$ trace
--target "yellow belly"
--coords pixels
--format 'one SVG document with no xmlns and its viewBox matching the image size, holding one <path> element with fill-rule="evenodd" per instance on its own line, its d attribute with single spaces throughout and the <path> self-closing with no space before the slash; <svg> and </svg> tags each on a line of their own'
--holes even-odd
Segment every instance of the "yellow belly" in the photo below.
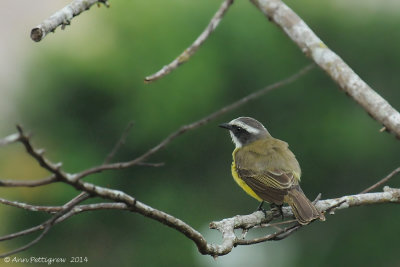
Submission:
<svg viewBox="0 0 400 267">
<path fill-rule="evenodd" d="M 236 167 L 234 155 L 236 150 L 233 153 L 233 160 L 231 168 L 232 174 L 233 177 L 236 183 L 248 194 L 254 198 L 261 202 L 262 200 L 244 181 L 240 178 L 237 172 Z"/>
</svg>

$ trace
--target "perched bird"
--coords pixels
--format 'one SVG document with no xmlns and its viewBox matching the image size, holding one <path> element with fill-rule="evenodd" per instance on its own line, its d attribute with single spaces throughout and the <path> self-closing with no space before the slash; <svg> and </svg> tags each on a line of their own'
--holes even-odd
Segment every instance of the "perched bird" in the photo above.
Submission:
<svg viewBox="0 0 400 267">
<path fill-rule="evenodd" d="M 303 225 L 307 224 L 316 219 L 325 220 L 324 215 L 320 213 L 305 195 L 299 185 L 301 173 L 300 166 L 293 153 L 290 151 L 286 142 L 273 138 L 264 126 L 258 121 L 249 117 L 240 117 L 228 123 L 224 123 L 218 126 L 229 130 L 233 141 L 236 147 L 233 152 L 232 173 L 234 179 L 241 188 L 251 196 L 261 202 L 264 201 L 274 204 L 280 207 L 285 203 L 289 204 L 298 222 Z"/>
</svg>

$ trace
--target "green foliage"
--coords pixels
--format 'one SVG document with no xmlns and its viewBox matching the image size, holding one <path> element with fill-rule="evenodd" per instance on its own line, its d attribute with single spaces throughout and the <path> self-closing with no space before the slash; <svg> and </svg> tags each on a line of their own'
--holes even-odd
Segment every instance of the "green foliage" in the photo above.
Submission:
<svg viewBox="0 0 400 267">
<path fill-rule="evenodd" d="M 18 104 L 19 116 L 28 129 L 34 131 L 37 145 L 46 147 L 52 159 L 62 161 L 67 172 L 75 172 L 102 162 L 129 121 L 134 120 L 135 124 L 126 144 L 114 160 L 129 160 L 147 150 L 181 125 L 194 121 L 255 90 L 286 77 L 307 64 L 308 60 L 288 38 L 247 1 L 236 1 L 216 31 L 191 60 L 168 76 L 152 84 L 144 84 L 143 79 L 170 61 L 191 43 L 205 27 L 220 3 L 211 0 L 193 1 L 136 0 L 112 2 L 110 9 L 93 9 L 81 16 L 64 31 L 48 36 L 36 49 L 40 57 L 32 58 L 26 84 Z M 303 169 L 303 189 L 311 199 L 321 192 L 324 199 L 359 192 L 398 166 L 400 144 L 390 135 L 378 131 L 381 126 L 369 117 L 362 108 L 345 96 L 321 70 L 314 71 L 291 85 L 273 92 L 195 131 L 185 134 L 148 161 L 165 162 L 167 166 L 157 169 L 142 167 L 116 172 L 106 172 L 88 179 L 96 183 L 125 191 L 147 204 L 172 214 L 199 229 L 204 229 L 210 221 L 254 211 L 257 204 L 235 185 L 230 174 L 232 145 L 227 134 L 216 127 L 220 123 L 242 115 L 255 117 L 268 127 L 273 136 L 289 142 Z M 88 256 L 90 262 L 84 266 L 201 266 L 194 244 L 175 231 L 139 215 L 126 212 L 104 211 L 77 216 L 57 227 L 41 243 L 21 255 Z M 320 1 L 310 1 L 306 4 L 291 0 L 294 9 L 326 43 L 346 61 L 364 79 L 395 107 L 400 108 L 400 92 L 397 85 L 400 37 L 398 33 L 399 16 L 364 14 L 353 16 L 355 10 L 339 8 Z M 270 245 L 284 250 L 287 243 L 296 240 L 298 247 L 288 246 L 287 255 L 292 255 L 292 266 L 379 265 L 378 259 L 370 261 L 376 255 L 389 266 L 398 264 L 395 236 L 400 234 L 395 218 L 395 206 L 376 206 L 342 211 L 282 242 L 261 245 L 267 250 Z M 65 201 L 73 194 L 66 189 L 58 195 L 57 203 Z M 21 229 L 18 219 L 12 228 Z M 25 223 L 32 218 L 23 213 Z M 239 253 L 242 248 L 236 248 L 232 254 Z"/>
</svg>

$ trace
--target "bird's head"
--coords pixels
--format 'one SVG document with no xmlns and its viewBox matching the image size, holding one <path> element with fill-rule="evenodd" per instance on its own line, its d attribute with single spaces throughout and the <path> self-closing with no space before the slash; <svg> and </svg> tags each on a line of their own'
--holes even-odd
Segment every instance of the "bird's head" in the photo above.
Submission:
<svg viewBox="0 0 400 267">
<path fill-rule="evenodd" d="M 239 117 L 227 123 L 220 124 L 219 127 L 224 128 L 229 130 L 233 141 L 237 149 L 238 148 L 247 145 L 253 142 L 261 139 L 266 138 L 271 136 L 265 127 L 258 121 L 252 118 L 248 117 Z"/>
</svg>

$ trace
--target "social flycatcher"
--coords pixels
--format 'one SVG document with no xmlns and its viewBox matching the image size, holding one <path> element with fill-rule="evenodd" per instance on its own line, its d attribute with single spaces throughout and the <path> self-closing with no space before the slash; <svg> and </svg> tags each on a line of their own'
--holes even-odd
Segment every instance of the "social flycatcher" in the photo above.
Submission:
<svg viewBox="0 0 400 267">
<path fill-rule="evenodd" d="M 247 117 L 240 117 L 228 123 L 221 124 L 220 127 L 228 129 L 236 147 L 233 152 L 232 173 L 234 179 L 241 188 L 251 196 L 259 201 L 265 201 L 281 207 L 285 202 L 289 204 L 298 222 L 304 225 L 316 219 L 325 220 L 324 215 L 320 213 L 305 195 L 299 185 L 301 173 L 300 166 L 293 153 L 290 151 L 286 142 L 273 138 L 262 124 L 253 118 Z"/>
</svg>

